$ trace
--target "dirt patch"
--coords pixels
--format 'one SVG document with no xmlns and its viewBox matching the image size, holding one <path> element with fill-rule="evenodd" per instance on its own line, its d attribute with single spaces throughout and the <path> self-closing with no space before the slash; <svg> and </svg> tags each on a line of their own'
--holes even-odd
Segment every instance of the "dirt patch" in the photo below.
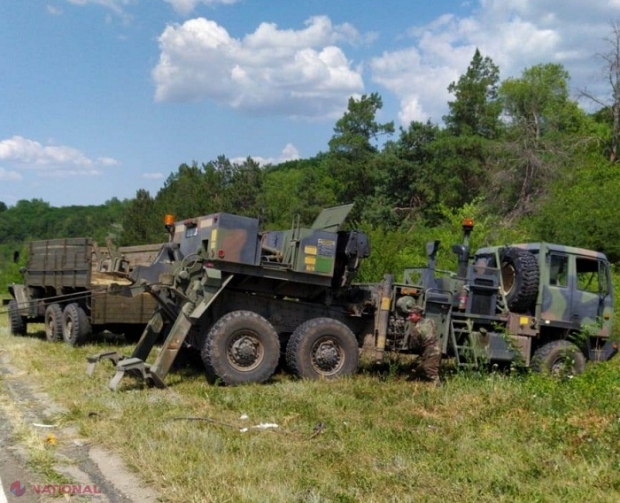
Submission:
<svg viewBox="0 0 620 503">
<path fill-rule="evenodd" d="M 95 488 L 102 493 L 96 496 L 97 502 L 124 503 L 136 502 L 145 503 L 156 503 L 158 495 L 155 491 L 141 482 L 138 477 L 129 472 L 119 456 L 98 446 L 90 445 L 88 439 L 82 438 L 74 427 L 55 424 L 55 419 L 68 411 L 51 400 L 47 394 L 42 392 L 28 378 L 27 373 L 11 364 L 9 355 L 0 349 L 0 414 L 4 424 L 0 434 L 1 444 L 5 446 L 16 464 L 20 465 L 33 484 L 41 486 L 67 484 Z M 92 501 L 92 495 L 72 496 L 72 501 Z M 38 495 L 36 501 L 47 501 L 49 497 Z M 58 496 L 51 500 L 57 501 Z"/>
</svg>

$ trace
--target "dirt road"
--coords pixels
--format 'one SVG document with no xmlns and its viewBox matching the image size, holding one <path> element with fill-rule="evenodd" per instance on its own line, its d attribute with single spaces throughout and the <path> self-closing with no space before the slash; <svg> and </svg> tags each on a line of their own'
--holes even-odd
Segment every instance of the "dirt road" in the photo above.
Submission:
<svg viewBox="0 0 620 503">
<path fill-rule="evenodd" d="M 0 494 L 0 503 L 22 503 L 58 501 L 58 495 L 71 495 L 71 501 L 91 501 L 115 503 L 155 503 L 158 495 L 128 471 L 119 457 L 99 446 L 92 445 L 74 429 L 51 424 L 48 419 L 64 411 L 54 403 L 29 380 L 26 370 L 12 366 L 8 353 L 0 348 L 0 478 L 3 490 Z"/>
</svg>

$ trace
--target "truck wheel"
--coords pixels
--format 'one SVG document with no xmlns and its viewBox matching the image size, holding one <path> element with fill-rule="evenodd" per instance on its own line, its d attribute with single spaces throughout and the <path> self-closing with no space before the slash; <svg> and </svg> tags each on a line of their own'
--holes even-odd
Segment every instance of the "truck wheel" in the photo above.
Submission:
<svg viewBox="0 0 620 503">
<path fill-rule="evenodd" d="M 291 336 L 287 345 L 286 356 L 287 365 L 294 374 L 302 378 L 313 379 L 323 377 L 329 379 L 352 374 L 357 371 L 359 358 L 357 341 L 351 330 L 344 324 L 336 320 L 328 318 L 317 318 L 308 321 L 299 326 Z"/>
<path fill-rule="evenodd" d="M 71 303 L 65 307 L 62 318 L 63 334 L 63 338 L 66 343 L 72 346 L 83 344 L 86 340 L 91 331 L 90 322 L 82 307 L 81 307 L 76 303 Z"/>
<path fill-rule="evenodd" d="M 8 313 L 10 329 L 10 333 L 13 335 L 26 335 L 27 331 L 27 321 L 26 317 L 20 315 L 18 309 L 17 300 L 10 300 L 8 306 Z"/>
<path fill-rule="evenodd" d="M 518 248 L 509 248 L 505 253 L 502 259 L 501 267 L 502 281 L 508 307 L 512 312 L 524 312 L 535 302 L 538 292 L 540 275 L 537 258 L 530 252 L 526 250 Z"/>
<path fill-rule="evenodd" d="M 546 373 L 556 377 L 565 377 L 582 373 L 585 369 L 586 362 L 585 357 L 580 349 L 574 344 L 565 340 L 560 340 L 548 343 L 536 350 L 532 360 L 532 369 L 537 372 Z"/>
<path fill-rule="evenodd" d="M 61 340 L 63 336 L 63 326 L 62 319 L 63 315 L 61 306 L 56 303 L 47 306 L 45 313 L 45 331 L 47 340 L 51 342 L 56 342 Z"/>
<path fill-rule="evenodd" d="M 208 380 L 213 383 L 219 380 L 224 384 L 233 385 L 248 383 L 260 383 L 269 379 L 274 373 L 279 360 L 280 350 L 280 345 L 278 336 L 272 325 L 263 317 L 253 312 L 245 311 L 234 311 L 227 314 L 217 321 L 208 333 L 201 353 L 201 357 L 205 367 Z"/>
</svg>

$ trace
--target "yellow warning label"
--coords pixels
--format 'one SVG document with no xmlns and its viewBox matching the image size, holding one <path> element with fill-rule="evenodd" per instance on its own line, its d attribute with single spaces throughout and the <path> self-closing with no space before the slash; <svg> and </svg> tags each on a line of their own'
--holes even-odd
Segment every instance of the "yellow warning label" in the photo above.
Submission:
<svg viewBox="0 0 620 503">
<path fill-rule="evenodd" d="M 216 248 L 217 236 L 218 234 L 217 229 L 212 229 L 211 233 L 210 242 L 210 247 L 211 249 L 215 249 Z"/>
<path fill-rule="evenodd" d="M 383 297 L 381 303 L 381 309 L 384 310 L 388 310 L 390 309 L 391 299 L 390 297 Z"/>
<path fill-rule="evenodd" d="M 304 259 L 304 263 L 308 265 L 315 265 L 316 263 L 316 257 L 312 256 L 306 256 Z"/>
<path fill-rule="evenodd" d="M 304 247 L 304 253 L 308 255 L 317 255 L 317 246 L 307 245 Z"/>
<path fill-rule="evenodd" d="M 213 218 L 205 218 L 199 222 L 199 227 L 202 229 L 213 226 L 214 221 L 213 223 Z"/>
<path fill-rule="evenodd" d="M 519 324 L 522 325 L 527 325 L 529 322 L 529 318 L 527 317 L 521 316 L 519 320 Z"/>
</svg>

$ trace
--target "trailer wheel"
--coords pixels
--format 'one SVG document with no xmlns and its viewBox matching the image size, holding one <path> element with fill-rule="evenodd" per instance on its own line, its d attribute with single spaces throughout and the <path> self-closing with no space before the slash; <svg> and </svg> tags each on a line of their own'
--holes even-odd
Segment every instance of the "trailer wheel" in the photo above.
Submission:
<svg viewBox="0 0 620 503">
<path fill-rule="evenodd" d="M 549 374 L 555 377 L 566 377 L 582 373 L 585 369 L 586 362 L 585 357 L 581 350 L 574 344 L 565 340 L 557 340 L 544 345 L 535 351 L 532 361 L 532 369 L 535 371 Z"/>
<path fill-rule="evenodd" d="M 502 281 L 508 307 L 511 311 L 518 312 L 522 312 L 528 309 L 535 301 L 538 293 L 540 275 L 537 258 L 532 253 L 527 250 L 516 248 L 508 248 L 502 259 L 501 267 Z"/>
<path fill-rule="evenodd" d="M 62 318 L 63 334 L 63 338 L 66 343 L 72 346 L 83 344 L 91 332 L 91 326 L 88 317 L 82 308 L 76 303 L 71 303 L 65 307 Z"/>
<path fill-rule="evenodd" d="M 233 385 L 249 383 L 260 383 L 269 379 L 275 371 L 279 360 L 280 350 L 280 345 L 278 336 L 272 325 L 263 317 L 253 312 L 245 311 L 234 311 L 225 315 L 216 322 L 208 333 L 201 354 L 208 380 L 213 383 L 219 380 L 224 384 Z"/>
<path fill-rule="evenodd" d="M 294 374 L 302 378 L 313 379 L 323 377 L 329 379 L 352 374 L 357 371 L 359 361 L 357 340 L 351 330 L 344 324 L 336 320 L 328 318 L 317 318 L 308 321 L 299 326 L 292 335 L 288 343 L 286 353 L 287 365 Z"/>
<path fill-rule="evenodd" d="M 57 342 L 61 340 L 63 336 L 63 323 L 62 319 L 63 315 L 61 306 L 56 303 L 47 306 L 45 313 L 45 331 L 47 340 L 51 342 Z"/>
<path fill-rule="evenodd" d="M 27 318 L 19 314 L 17 302 L 16 300 L 10 300 L 8 306 L 8 313 L 10 329 L 10 333 L 13 335 L 26 335 L 27 331 Z"/>
</svg>

